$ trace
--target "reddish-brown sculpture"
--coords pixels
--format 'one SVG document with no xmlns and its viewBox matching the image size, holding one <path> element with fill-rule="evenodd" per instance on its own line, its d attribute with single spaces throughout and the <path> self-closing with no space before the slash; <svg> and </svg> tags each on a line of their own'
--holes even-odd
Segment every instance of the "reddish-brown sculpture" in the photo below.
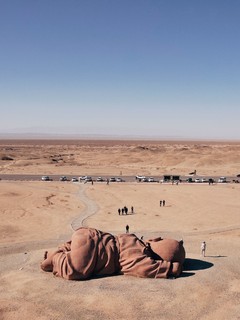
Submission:
<svg viewBox="0 0 240 320">
<path fill-rule="evenodd" d="M 182 241 L 178 241 L 171 239 L 164 239 L 158 238 L 149 240 L 145 242 L 141 240 L 133 234 L 122 234 L 117 236 L 95 229 L 82 227 L 74 232 L 71 240 L 58 247 L 58 250 L 51 253 L 46 252 L 40 267 L 45 271 L 53 272 L 54 275 L 70 280 L 81 280 L 88 279 L 92 277 L 119 274 L 125 274 L 139 277 L 158 278 L 178 277 L 181 273 L 185 256 L 185 252 Z"/>
</svg>

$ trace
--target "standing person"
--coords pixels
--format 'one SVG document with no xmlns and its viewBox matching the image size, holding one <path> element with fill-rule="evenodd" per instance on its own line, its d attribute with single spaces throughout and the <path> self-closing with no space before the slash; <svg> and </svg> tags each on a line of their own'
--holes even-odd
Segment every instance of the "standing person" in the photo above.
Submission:
<svg viewBox="0 0 240 320">
<path fill-rule="evenodd" d="M 129 225 L 126 225 L 126 233 L 129 233 Z"/>
<path fill-rule="evenodd" d="M 124 214 L 125 210 L 123 207 L 121 210 L 122 212 L 122 216 Z"/>
<path fill-rule="evenodd" d="M 201 244 L 201 254 L 204 258 L 205 256 L 206 247 L 206 243 L 204 240 Z"/>
<path fill-rule="evenodd" d="M 131 213 L 134 213 L 134 209 L 132 205 L 131 209 Z"/>
<path fill-rule="evenodd" d="M 162 205 L 162 200 L 160 200 L 160 208 Z"/>
<path fill-rule="evenodd" d="M 107 179 L 107 185 L 109 185 L 109 179 Z"/>
<path fill-rule="evenodd" d="M 120 207 L 118 210 L 118 214 L 120 215 L 121 211 Z"/>
<path fill-rule="evenodd" d="M 162 204 L 163 202 L 163 206 L 165 206 L 165 200 L 163 200 Z"/>
</svg>

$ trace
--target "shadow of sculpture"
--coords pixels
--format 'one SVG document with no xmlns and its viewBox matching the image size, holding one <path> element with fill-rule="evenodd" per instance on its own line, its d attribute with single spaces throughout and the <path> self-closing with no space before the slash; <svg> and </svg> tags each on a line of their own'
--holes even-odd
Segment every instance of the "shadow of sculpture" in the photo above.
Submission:
<svg viewBox="0 0 240 320">
<path fill-rule="evenodd" d="M 213 263 L 202 260 L 196 259 L 186 258 L 183 265 L 183 272 L 181 273 L 181 277 L 189 277 L 195 275 L 195 272 L 192 271 L 202 270 L 210 268 L 214 265 Z"/>
<path fill-rule="evenodd" d="M 202 260 L 196 259 L 186 258 L 184 262 L 183 269 L 185 271 L 191 271 L 202 270 L 210 268 L 214 265 L 213 263 Z"/>
<path fill-rule="evenodd" d="M 185 277 L 189 277 L 195 275 L 195 272 L 187 272 L 183 271 L 180 276 L 181 278 Z"/>
<path fill-rule="evenodd" d="M 206 257 L 213 258 L 225 258 L 228 256 L 222 255 L 211 255 L 213 256 L 208 255 L 210 256 L 205 256 L 206 259 Z"/>
</svg>

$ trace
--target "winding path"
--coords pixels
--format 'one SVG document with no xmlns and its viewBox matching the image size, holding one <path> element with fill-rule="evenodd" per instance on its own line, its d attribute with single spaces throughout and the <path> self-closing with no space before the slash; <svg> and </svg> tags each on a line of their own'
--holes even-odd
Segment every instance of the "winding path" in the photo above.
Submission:
<svg viewBox="0 0 240 320">
<path fill-rule="evenodd" d="M 95 201 L 94 201 L 87 196 L 86 193 L 87 186 L 83 184 L 78 187 L 80 187 L 79 192 L 79 197 L 80 201 L 84 204 L 85 208 L 84 209 L 77 218 L 76 218 L 72 221 L 71 226 L 74 231 L 80 227 L 84 225 L 84 220 L 93 215 L 96 214 L 99 209 L 99 208 Z"/>
</svg>

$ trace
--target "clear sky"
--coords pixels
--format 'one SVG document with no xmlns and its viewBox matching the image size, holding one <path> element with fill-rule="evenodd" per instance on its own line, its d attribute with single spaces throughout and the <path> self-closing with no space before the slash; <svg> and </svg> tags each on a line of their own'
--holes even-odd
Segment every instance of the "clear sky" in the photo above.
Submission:
<svg viewBox="0 0 240 320">
<path fill-rule="evenodd" d="M 240 0 L 232 0 L 68 0 L 0 0 L 0 133 L 89 134 L 188 139 L 240 139 Z"/>
</svg>

